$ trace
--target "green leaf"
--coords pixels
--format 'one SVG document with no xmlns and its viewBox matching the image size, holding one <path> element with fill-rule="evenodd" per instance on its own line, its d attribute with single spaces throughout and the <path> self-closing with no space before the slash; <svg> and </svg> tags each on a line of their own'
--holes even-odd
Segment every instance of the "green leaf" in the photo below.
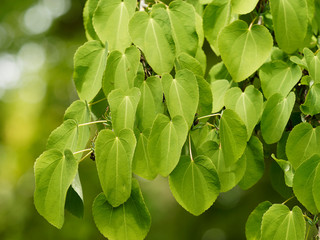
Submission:
<svg viewBox="0 0 320 240">
<path fill-rule="evenodd" d="M 226 192 L 230 190 L 239 183 L 239 182 L 243 177 L 245 173 L 246 169 L 246 158 L 244 154 L 235 164 L 228 167 L 227 168 L 224 156 L 222 149 L 216 142 L 212 141 L 208 141 L 202 145 L 199 150 L 199 154 L 202 154 L 210 158 L 215 166 L 218 173 L 221 188 L 220 191 L 222 192 Z"/>
<path fill-rule="evenodd" d="M 169 179 L 170 188 L 173 195 L 179 204 L 188 211 L 193 214 L 197 216 L 201 214 L 211 206 L 216 199 L 219 194 L 220 186 L 218 175 L 213 164 L 209 158 L 205 156 L 198 156 L 193 160 L 188 156 L 181 156 L 179 163 L 172 173 L 170 174 Z"/>
<path fill-rule="evenodd" d="M 179 115 L 183 116 L 189 128 L 193 122 L 195 114 L 196 113 L 199 101 L 199 92 L 198 88 L 197 79 L 191 71 L 185 69 L 177 72 L 174 80 L 171 75 L 167 74 L 163 75 L 162 80 L 162 84 L 167 104 L 168 109 L 171 117 Z"/>
<path fill-rule="evenodd" d="M 269 201 L 265 201 L 265 202 L 260 203 L 250 214 L 246 223 L 246 229 L 245 231 L 247 240 L 259 240 L 261 237 L 261 225 L 263 216 L 265 213 L 272 205 Z"/>
<path fill-rule="evenodd" d="M 196 76 L 198 84 L 199 90 L 199 98 L 198 111 L 199 116 L 209 115 L 212 111 L 212 98 L 213 100 L 212 94 L 211 87 L 209 83 L 203 78 L 199 76 Z"/>
<path fill-rule="evenodd" d="M 99 2 L 93 16 L 93 25 L 95 29 L 97 34 L 103 43 L 108 42 L 109 48 L 110 51 L 117 50 L 124 52 L 125 49 L 130 46 L 131 42 L 128 30 L 128 26 L 130 18 L 132 17 L 135 11 L 136 7 L 136 0 L 109 0 L 107 1 L 99 1 Z"/>
<path fill-rule="evenodd" d="M 65 209 L 67 209 L 70 213 L 79 218 L 83 218 L 84 211 L 83 196 L 82 186 L 80 180 L 78 172 L 77 173 L 75 177 L 72 182 L 72 183 L 67 192 L 66 200 L 65 205 Z"/>
<path fill-rule="evenodd" d="M 280 159 L 277 159 L 273 153 L 271 156 L 277 163 L 283 171 L 284 172 L 285 182 L 288 187 L 292 187 L 293 183 L 293 179 L 295 172 L 293 168 L 291 163 L 288 161 Z"/>
<path fill-rule="evenodd" d="M 206 6 L 203 16 L 203 27 L 205 36 L 216 55 L 219 56 L 220 54 L 218 46 L 218 37 L 221 30 L 231 22 L 231 7 L 230 0 L 213 0 L 210 4 Z"/>
<path fill-rule="evenodd" d="M 106 66 L 108 50 L 108 45 L 104 46 L 98 41 L 93 40 L 85 43 L 85 44 L 78 48 L 74 56 L 74 73 L 73 77 L 78 94 L 81 100 L 85 100 L 89 102 L 96 96 L 101 88 L 104 71 Z"/>
<path fill-rule="evenodd" d="M 134 79 L 135 79 L 140 61 L 140 51 L 136 47 L 132 46 L 128 48 L 122 53 L 116 50 L 110 53 L 109 57 L 108 57 L 105 71 L 102 83 L 102 88 L 106 96 L 114 89 L 121 89 L 125 91 L 130 88 L 134 87 Z"/>
<path fill-rule="evenodd" d="M 277 93 L 271 96 L 268 100 L 265 107 L 261 120 L 261 130 L 263 138 L 267 144 L 271 144 L 279 141 L 290 117 L 295 101 L 295 95 L 292 91 L 287 97 L 283 97 L 281 94 Z"/>
<path fill-rule="evenodd" d="M 258 182 L 259 179 L 263 176 L 264 172 L 265 165 L 264 162 L 264 157 L 263 146 L 259 139 L 257 137 L 253 136 L 252 136 L 247 144 L 244 154 L 246 158 L 246 169 L 245 173 L 243 177 L 239 183 L 239 186 L 243 189 L 248 189 Z"/>
<path fill-rule="evenodd" d="M 269 99 L 273 94 L 278 93 L 285 97 L 299 81 L 302 75 L 302 71 L 298 65 L 288 63 L 278 60 L 274 60 L 276 61 L 269 62 L 265 64 L 260 68 L 259 73 L 262 88 L 264 96 Z"/>
<path fill-rule="evenodd" d="M 198 36 L 196 30 L 196 13 L 194 7 L 190 4 L 180 0 L 170 2 L 168 9 L 166 8 L 168 15 L 171 24 L 172 36 L 174 40 L 176 49 L 176 54 L 184 52 L 192 56 L 195 56 L 198 46 Z"/>
<path fill-rule="evenodd" d="M 94 12 L 98 4 L 99 0 L 87 0 L 83 11 L 83 20 L 86 36 L 89 41 L 92 40 L 99 40 L 99 38 L 97 35 L 93 26 L 92 20 Z"/>
<path fill-rule="evenodd" d="M 280 48 L 289 54 L 295 52 L 298 48 L 303 47 L 305 37 L 307 33 L 308 15 L 308 11 L 307 7 L 306 0 L 292 0 L 288 1 L 278 0 L 270 0 L 270 4 L 272 17 L 274 26 L 275 36 L 277 42 Z"/>
<path fill-rule="evenodd" d="M 247 132 L 246 127 L 238 115 L 233 110 L 228 109 L 223 112 L 220 122 L 220 134 L 222 153 L 223 151 L 225 165 L 228 167 L 234 164 L 243 154 L 245 150 L 247 143 Z"/>
<path fill-rule="evenodd" d="M 149 138 L 148 145 L 148 150 L 149 156 L 151 163 L 151 168 L 155 169 L 157 173 L 159 173 L 165 177 L 169 175 L 179 162 L 180 154 L 188 133 L 188 128 L 183 117 L 179 115 L 175 116 L 171 120 L 166 116 L 162 114 L 158 114 L 153 124 Z"/>
<path fill-rule="evenodd" d="M 260 25 L 255 25 L 248 27 L 247 23 L 241 20 L 237 20 L 226 27 L 220 32 L 218 39 L 218 44 L 222 59 L 235 82 L 243 81 L 256 71 L 267 59 L 270 56 L 273 44 L 273 40 L 271 35 L 265 27 Z"/>
<path fill-rule="evenodd" d="M 319 213 L 320 206 L 319 189 L 320 171 L 319 173 L 320 156 L 316 154 L 311 157 L 302 163 L 297 169 L 294 176 L 293 183 L 293 190 L 295 195 L 299 201 L 306 207 L 308 211 L 315 215 Z"/>
<path fill-rule="evenodd" d="M 218 80 L 222 80 L 224 79 L 229 81 L 230 83 L 232 79 L 232 78 L 226 67 L 223 62 L 216 63 L 218 64 L 213 65 L 208 74 L 208 79 L 207 79 L 209 83 L 213 83 L 211 82 Z"/>
<path fill-rule="evenodd" d="M 317 114 L 320 113 L 320 83 L 316 83 L 318 84 L 313 84 L 311 88 L 309 90 L 305 100 L 304 104 L 300 105 L 300 108 L 302 112 L 306 115 L 310 115 L 312 116 Z"/>
<path fill-rule="evenodd" d="M 37 210 L 46 220 L 57 228 L 62 228 L 64 221 L 64 209 L 66 197 L 68 189 L 76 175 L 78 165 L 76 160 L 70 150 L 65 150 L 63 155 L 59 150 L 51 149 L 46 151 L 36 160 L 34 170 L 35 168 L 35 184 L 34 203 Z"/>
<path fill-rule="evenodd" d="M 295 206 L 291 212 L 288 207 L 284 205 L 280 204 L 273 204 L 267 211 L 263 216 L 262 220 L 261 233 L 261 240 L 279 239 L 284 240 L 303 240 L 305 235 L 306 229 L 306 225 L 304 219 L 303 214 L 300 208 Z"/>
<path fill-rule="evenodd" d="M 138 105 L 136 114 L 138 127 L 141 130 L 146 129 L 151 127 L 154 120 L 157 114 L 163 112 L 163 95 L 161 81 L 158 77 L 152 76 L 143 81 L 140 87 L 141 97 Z"/>
<path fill-rule="evenodd" d="M 232 8 L 233 12 L 239 14 L 246 14 L 252 12 L 255 8 L 259 0 L 231 0 Z"/>
<path fill-rule="evenodd" d="M 134 44 L 142 50 L 145 56 L 147 61 L 152 68 L 157 74 L 161 75 L 165 73 L 170 73 L 171 69 L 172 71 L 175 55 L 174 44 L 171 35 L 171 30 L 169 18 L 165 10 L 161 8 L 152 11 L 150 17 L 146 12 L 142 11 L 136 12 L 130 21 L 129 25 L 129 29 L 130 35 Z"/>
<path fill-rule="evenodd" d="M 95 151 L 98 174 L 103 191 L 108 201 L 112 206 L 116 207 L 125 202 L 129 198 L 131 191 L 132 167 L 132 160 L 136 144 L 136 140 L 134 134 L 131 129 L 122 129 L 117 136 L 113 131 L 108 129 L 100 131 L 97 138 Z"/>
<path fill-rule="evenodd" d="M 295 126 L 289 135 L 286 146 L 286 154 L 290 163 L 291 163 L 294 169 L 298 169 L 299 165 L 309 158 L 314 154 L 320 154 L 320 126 L 313 128 L 312 125 L 306 122 L 307 123 L 301 123 Z"/>
<path fill-rule="evenodd" d="M 263 108 L 263 97 L 260 91 L 256 89 L 252 84 L 246 88 L 243 93 L 240 88 L 236 87 L 237 88 L 232 88 L 227 91 L 224 97 L 224 102 L 227 109 L 230 109 L 237 113 L 241 119 L 245 123 L 247 130 L 247 140 L 249 140 L 255 127 L 258 123 L 262 114 Z"/>
<path fill-rule="evenodd" d="M 199 61 L 195 58 L 186 53 L 182 52 L 183 53 L 179 54 L 177 58 L 176 57 L 175 67 L 177 71 L 185 69 L 187 69 L 194 73 L 197 76 L 202 76 L 203 78 L 204 74 L 203 69 Z"/>
<path fill-rule="evenodd" d="M 315 83 L 320 83 L 320 51 L 316 52 L 318 53 L 313 53 L 310 49 L 306 48 L 303 51 L 305 59 L 306 65 L 307 63 L 307 68 L 310 76 L 311 76 Z"/>
<path fill-rule="evenodd" d="M 215 113 L 220 111 L 224 106 L 225 105 L 224 101 L 225 97 L 224 99 L 225 94 L 230 87 L 230 84 L 228 80 L 217 80 L 211 82 L 212 100 L 212 113 Z"/>
<path fill-rule="evenodd" d="M 274 190 L 276 190 L 279 194 L 281 196 L 286 199 L 287 199 L 293 196 L 293 193 L 292 188 L 287 186 L 285 182 L 285 176 L 283 171 L 278 164 L 274 161 L 272 161 L 270 167 L 269 177 L 270 177 L 271 184 Z"/>
<path fill-rule="evenodd" d="M 115 207 L 109 204 L 107 199 L 103 193 L 99 194 L 94 201 L 92 209 L 94 220 L 98 228 L 103 235 L 107 238 L 111 240 L 129 240 L 133 239 L 138 240 L 143 240 L 146 236 L 150 228 L 151 224 L 151 217 L 145 203 L 140 189 L 137 180 L 132 181 L 132 190 L 130 198 L 122 205 Z"/>
<path fill-rule="evenodd" d="M 137 108 L 140 98 L 141 94 L 138 88 L 135 87 L 125 91 L 121 89 L 115 89 L 108 95 L 108 99 L 111 111 L 112 120 L 113 128 L 117 133 L 122 129 L 126 128 L 133 129 L 134 125 L 136 112 Z"/>
<path fill-rule="evenodd" d="M 147 150 L 148 144 L 148 140 L 150 133 L 151 128 L 147 128 L 149 129 L 146 129 L 142 132 L 137 132 L 136 135 L 137 143 L 133 159 L 133 172 L 138 175 L 144 178 L 149 180 L 153 180 L 157 175 L 157 173 L 153 167 L 148 154 L 148 148 Z"/>
</svg>

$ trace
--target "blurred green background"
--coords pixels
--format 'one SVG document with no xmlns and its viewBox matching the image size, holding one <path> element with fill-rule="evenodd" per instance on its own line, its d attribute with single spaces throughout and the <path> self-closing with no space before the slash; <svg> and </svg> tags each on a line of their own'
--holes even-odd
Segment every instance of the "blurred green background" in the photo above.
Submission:
<svg viewBox="0 0 320 240">
<path fill-rule="evenodd" d="M 85 214 L 83 219 L 78 219 L 66 212 L 65 224 L 61 230 L 56 229 L 44 220 L 36 211 L 33 204 L 34 178 L 33 173 L 33 165 L 36 158 L 44 151 L 47 138 L 52 130 L 61 124 L 64 111 L 77 97 L 74 85 L 72 81 L 73 61 L 73 55 L 76 49 L 86 41 L 82 21 L 82 10 L 86 0 L 1 0 L 0 7 L 0 236 L 0 240 L 41 239 L 78 239 L 104 239 L 95 226 L 91 213 L 91 207 L 94 197 L 101 192 L 94 163 L 89 158 L 80 164 L 80 176 L 83 186 L 85 206 Z M 284 199 L 273 190 L 268 179 L 269 160 L 267 160 L 267 168 L 264 178 L 254 187 L 248 191 L 244 191 L 237 187 L 227 193 L 221 195 L 213 206 L 199 217 L 194 217 L 179 206 L 172 197 L 168 185 L 167 180 L 159 177 L 155 181 L 151 182 L 140 179 L 141 186 L 152 217 L 152 226 L 147 239 L 156 240 L 236 240 L 245 239 L 244 232 L 246 219 L 252 210 L 262 201 L 282 202 Z M 214 55 L 209 53 L 209 62 L 215 62 Z"/>
</svg>

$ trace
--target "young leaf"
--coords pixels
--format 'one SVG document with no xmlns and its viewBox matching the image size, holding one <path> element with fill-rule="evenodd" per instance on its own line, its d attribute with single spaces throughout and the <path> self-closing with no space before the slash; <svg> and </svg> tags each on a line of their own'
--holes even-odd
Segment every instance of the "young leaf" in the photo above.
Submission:
<svg viewBox="0 0 320 240">
<path fill-rule="evenodd" d="M 261 225 L 263 216 L 266 212 L 272 205 L 269 201 L 265 201 L 265 202 L 260 203 L 250 214 L 246 223 L 246 229 L 245 231 L 247 240 L 260 240 L 261 236 Z"/>
<path fill-rule="evenodd" d="M 109 47 L 110 51 L 117 50 L 124 52 L 125 49 L 130 46 L 131 42 L 128 30 L 128 26 L 130 18 L 132 17 L 135 11 L 136 7 L 136 0 L 109 0 L 107 1 L 99 1 L 94 13 L 93 18 L 93 25 L 95 29 L 97 34 L 103 43 L 108 42 Z"/>
<path fill-rule="evenodd" d="M 294 169 L 297 169 L 301 163 L 315 154 L 320 154 L 320 127 L 313 128 L 312 125 L 306 122 L 307 123 L 301 123 L 295 126 L 289 135 L 286 146 L 286 154 L 290 163 L 291 163 Z"/>
<path fill-rule="evenodd" d="M 307 63 L 307 68 L 310 75 L 314 81 L 316 83 L 320 83 L 320 52 L 319 50 L 317 54 L 315 54 L 310 50 L 311 49 L 305 48 L 303 52 L 304 52 L 305 59 L 306 65 Z"/>
<path fill-rule="evenodd" d="M 190 4 L 180 0 L 172 1 L 167 9 L 168 16 L 170 20 L 172 32 L 172 36 L 174 40 L 176 49 L 176 53 L 177 55 L 184 52 L 192 56 L 195 56 L 198 46 L 198 36 L 196 30 L 196 13 L 194 7 Z"/>
<path fill-rule="evenodd" d="M 246 158 L 246 169 L 245 173 L 243 177 L 239 183 L 239 186 L 243 189 L 248 189 L 254 185 L 263 175 L 265 166 L 264 161 L 264 157 L 263 146 L 259 139 L 257 137 L 253 136 L 252 136 L 248 142 L 244 154 Z"/>
<path fill-rule="evenodd" d="M 151 163 L 151 168 L 155 169 L 157 173 L 159 173 L 164 177 L 168 176 L 177 165 L 179 160 L 182 147 L 186 139 L 188 131 L 188 128 L 183 117 L 179 115 L 175 116 L 171 120 L 166 116 L 162 114 L 158 114 L 153 124 L 149 138 L 148 145 L 148 150 L 149 156 Z"/>
<path fill-rule="evenodd" d="M 137 180 L 133 179 L 132 186 L 132 190 L 130 198 L 123 204 L 117 207 L 113 207 L 113 206 L 109 204 L 107 199 L 103 193 L 99 194 L 94 201 L 92 209 L 94 220 L 98 228 L 103 235 L 107 238 L 111 240 L 129 240 L 133 239 L 138 240 L 143 240 L 146 236 L 150 228 L 151 223 L 151 219 L 150 214 L 146 206 L 140 189 Z"/>
<path fill-rule="evenodd" d="M 116 50 L 111 52 L 108 58 L 104 75 L 102 83 L 102 87 L 104 92 L 106 96 L 114 89 L 121 89 L 125 91 L 130 88 L 134 87 L 134 80 L 136 76 L 138 68 L 140 61 L 140 51 L 136 47 L 132 46 L 128 48 L 122 53 Z"/>
<path fill-rule="evenodd" d="M 181 156 L 179 163 L 172 173 L 170 174 L 169 179 L 170 188 L 173 195 L 180 205 L 188 211 L 193 214 L 197 216 L 201 214 L 211 206 L 216 199 L 219 194 L 220 186 L 218 175 L 213 164 L 209 158 L 205 156 L 197 156 L 194 160 L 187 156 Z"/>
<path fill-rule="evenodd" d="M 134 126 L 135 116 L 141 93 L 138 88 L 135 87 L 124 91 L 121 89 L 115 89 L 108 95 L 108 99 L 110 106 L 112 118 L 113 128 L 117 133 L 122 129 L 126 128 L 133 129 Z"/>
<path fill-rule="evenodd" d="M 311 88 L 309 90 L 305 100 L 304 104 L 300 105 L 300 108 L 302 112 L 306 115 L 310 115 L 312 116 L 317 114 L 320 113 L 320 83 L 316 83 L 318 84 L 313 84 Z"/>
<path fill-rule="evenodd" d="M 138 175 L 144 178 L 149 180 L 153 180 L 157 175 L 157 173 L 153 167 L 149 157 L 147 148 L 148 144 L 148 140 L 150 133 L 151 128 L 147 128 L 149 129 L 146 129 L 142 132 L 138 131 L 136 134 L 137 142 L 137 146 L 136 146 L 134 155 L 133 160 L 133 172 Z"/>
<path fill-rule="evenodd" d="M 246 88 L 243 93 L 240 88 L 236 87 L 237 88 L 232 88 L 227 91 L 224 97 L 224 102 L 227 109 L 230 109 L 237 113 L 241 119 L 245 123 L 247 130 L 247 140 L 249 140 L 252 134 L 254 128 L 259 121 L 262 113 L 263 107 L 263 97 L 260 91 L 256 89 L 252 84 Z"/>
<path fill-rule="evenodd" d="M 273 40 L 271 35 L 265 27 L 260 25 L 255 25 L 248 27 L 247 23 L 241 20 L 237 20 L 226 27 L 220 32 L 218 39 L 218 44 L 222 59 L 235 82 L 243 81 L 256 71 L 267 59 L 270 55 L 273 44 Z"/>
<path fill-rule="evenodd" d="M 162 84 L 167 104 L 168 109 L 171 117 L 179 115 L 183 116 L 187 123 L 188 127 L 190 127 L 194 119 L 195 114 L 197 110 L 199 99 L 199 92 L 198 88 L 197 79 L 191 71 L 185 69 L 177 72 L 174 80 L 171 75 L 167 74 L 163 75 L 162 80 Z"/>
<path fill-rule="evenodd" d="M 243 154 L 245 150 L 247 143 L 247 133 L 246 126 L 235 112 L 229 109 L 228 109 L 223 112 L 220 122 L 220 130 L 221 146 L 224 157 L 225 166 L 228 167 L 234 164 Z"/>
<path fill-rule="evenodd" d="M 106 66 L 108 50 L 108 44 L 104 47 L 99 41 L 90 41 L 79 47 L 74 56 L 74 73 L 73 77 L 78 94 L 81 100 L 85 100 L 89 102 L 96 96 L 101 88 L 103 75 Z"/>
<path fill-rule="evenodd" d="M 288 1 L 278 0 L 270 0 L 270 4 L 272 17 L 274 26 L 275 36 L 277 42 L 280 48 L 289 54 L 295 52 L 298 48 L 303 47 L 305 37 L 307 33 L 308 15 L 308 11 L 307 7 L 306 0 L 292 0 Z"/>
<path fill-rule="evenodd" d="M 220 54 L 218 46 L 218 37 L 221 30 L 230 23 L 231 19 L 231 1 L 229 0 L 213 0 L 210 4 L 206 6 L 203 16 L 203 27 L 205 36 L 216 55 L 219 56 Z"/>
<path fill-rule="evenodd" d="M 320 186 L 319 182 L 320 178 L 320 172 L 319 168 L 320 164 L 320 155 L 316 154 L 311 157 L 302 163 L 297 169 L 294 176 L 293 183 L 293 190 L 295 195 L 299 201 L 306 207 L 308 211 L 315 215 L 319 213 L 320 205 L 320 199 L 319 194 Z"/>
<path fill-rule="evenodd" d="M 134 44 L 142 50 L 149 64 L 152 68 L 157 74 L 161 75 L 165 73 L 170 73 L 173 67 L 175 55 L 174 45 L 171 34 L 171 30 L 169 18 L 166 12 L 163 8 L 158 8 L 152 11 L 150 17 L 146 12 L 142 11 L 136 12 L 130 21 L 129 25 L 129 29 L 130 35 Z"/>
<path fill-rule="evenodd" d="M 288 187 L 292 187 L 293 183 L 293 179 L 295 172 L 290 162 L 285 160 L 279 159 L 276 158 L 274 154 L 272 154 L 271 157 L 273 158 L 283 171 L 284 172 L 285 182 Z"/>
<path fill-rule="evenodd" d="M 98 4 L 99 0 L 87 0 L 83 11 L 83 22 L 87 39 L 89 40 L 87 41 L 94 40 L 99 40 L 99 38 L 97 35 L 93 26 L 92 20 L 94 12 Z"/>
<path fill-rule="evenodd" d="M 161 81 L 158 77 L 152 76 L 143 81 L 140 87 L 141 97 L 137 109 L 136 115 L 138 127 L 141 131 L 148 128 L 151 128 L 153 122 L 157 114 L 163 112 L 163 95 Z"/>
<path fill-rule="evenodd" d="M 261 130 L 263 138 L 267 144 L 271 144 L 277 142 L 281 139 L 282 134 L 290 117 L 295 101 L 295 95 L 292 91 L 287 97 L 283 97 L 281 94 L 277 93 L 271 96 L 268 100 L 265 107 L 261 120 Z"/>
<path fill-rule="evenodd" d="M 224 102 L 224 98 L 225 94 L 230 87 L 230 82 L 227 80 L 217 80 L 211 82 L 212 100 L 212 113 L 214 113 L 218 112 L 222 109 L 225 104 Z"/>
<path fill-rule="evenodd" d="M 234 13 L 241 14 L 245 14 L 249 13 L 254 10 L 259 0 L 231 0 L 232 9 Z"/>
<path fill-rule="evenodd" d="M 76 160 L 70 150 L 65 150 L 63 155 L 59 150 L 51 149 L 44 152 L 35 162 L 35 184 L 34 203 L 37 210 L 46 220 L 57 228 L 61 228 L 64 222 L 64 210 L 66 197 L 68 189 L 76 175 L 78 165 Z"/>
<path fill-rule="evenodd" d="M 291 212 L 286 205 L 279 204 L 274 204 L 269 208 L 263 216 L 262 220 L 261 233 L 261 240 L 279 239 L 284 240 L 303 240 L 305 236 L 306 228 L 306 224 L 304 220 L 303 214 L 300 208 L 295 206 Z"/>
<path fill-rule="evenodd" d="M 117 135 L 110 129 L 100 131 L 96 141 L 96 146 L 95 151 L 98 174 L 103 191 L 108 201 L 112 206 L 116 207 L 125 202 L 129 198 L 131 191 L 132 167 L 132 160 L 136 144 L 136 140 L 133 132 L 129 129 L 122 129 Z"/>
<path fill-rule="evenodd" d="M 262 88 L 264 96 L 268 99 L 275 93 L 279 93 L 285 97 L 299 81 L 302 75 L 302 71 L 301 71 L 299 66 L 294 64 L 287 63 L 279 60 L 274 60 L 276 61 L 269 62 L 265 64 L 260 68 L 259 73 Z"/>
</svg>

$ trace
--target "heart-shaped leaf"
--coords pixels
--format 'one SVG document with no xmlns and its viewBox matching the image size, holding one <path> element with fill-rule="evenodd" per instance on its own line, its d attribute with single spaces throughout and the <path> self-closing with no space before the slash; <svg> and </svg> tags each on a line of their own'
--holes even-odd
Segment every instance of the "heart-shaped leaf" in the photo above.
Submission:
<svg viewBox="0 0 320 240">
<path fill-rule="evenodd" d="M 278 60 L 274 60 L 276 61 L 269 62 L 265 64 L 260 68 L 259 73 L 261 84 L 262 89 L 264 95 L 268 100 L 273 94 L 278 93 L 285 97 L 299 81 L 302 75 L 302 71 L 298 65 L 288 63 Z"/>
<path fill-rule="evenodd" d="M 152 169 L 155 169 L 156 173 L 160 173 L 164 177 L 168 176 L 176 166 L 178 164 L 181 152 L 182 147 L 186 139 L 188 131 L 188 128 L 183 117 L 179 115 L 176 116 L 171 120 L 166 116 L 162 114 L 158 114 L 153 124 L 149 138 L 148 145 L 148 151 Z"/>
<path fill-rule="evenodd" d="M 317 52 L 317 54 L 314 54 L 310 49 L 306 48 L 305 47 L 304 51 L 305 61 L 307 65 L 307 68 L 310 75 L 314 81 L 316 83 L 320 83 L 320 51 Z"/>
<path fill-rule="evenodd" d="M 39 156 L 35 163 L 35 184 L 34 203 L 37 210 L 46 220 L 57 228 L 61 228 L 64 222 L 64 210 L 67 191 L 76 175 L 78 165 L 76 160 L 70 150 L 65 150 L 63 155 L 59 150 L 51 149 Z"/>
<path fill-rule="evenodd" d="M 179 163 L 172 173 L 170 174 L 169 179 L 170 188 L 173 195 L 180 205 L 188 211 L 193 214 L 197 216 L 201 214 L 211 206 L 216 199 L 219 194 L 220 186 L 218 175 L 213 164 L 209 158 L 205 156 L 198 156 L 194 159 L 192 159 L 188 156 L 181 156 Z"/>
<path fill-rule="evenodd" d="M 150 228 L 151 224 L 151 217 L 145 203 L 137 180 L 133 179 L 132 184 L 132 191 L 129 199 L 122 205 L 115 207 L 109 204 L 107 199 L 103 193 L 99 194 L 94 201 L 92 209 L 94 220 L 97 226 L 100 231 L 106 238 L 114 240 L 129 240 L 133 239 L 138 240 L 144 240 Z"/>
<path fill-rule="evenodd" d="M 136 143 L 135 134 L 129 129 L 122 129 L 117 136 L 114 131 L 107 129 L 109 130 L 101 130 L 97 136 L 95 151 L 98 174 L 103 191 L 108 201 L 112 206 L 116 207 L 125 202 L 129 197 L 131 192 L 132 170 L 132 160 Z"/>
<path fill-rule="evenodd" d="M 237 20 L 226 27 L 220 32 L 218 39 L 218 44 L 222 59 L 235 82 L 243 81 L 256 71 L 267 59 L 270 55 L 273 44 L 273 40 L 271 35 L 265 27 L 260 25 L 255 25 L 248 27 L 247 23 L 241 20 Z"/>
<path fill-rule="evenodd" d="M 136 0 L 110 0 L 106 1 L 99 1 L 94 13 L 93 18 L 93 25 L 97 34 L 103 43 L 108 42 L 109 47 L 110 51 L 117 50 L 124 52 L 125 49 L 130 46 L 131 42 L 128 30 L 128 26 L 130 18 L 132 17 L 135 11 L 136 7 Z"/>
<path fill-rule="evenodd" d="M 263 138 L 267 144 L 271 144 L 279 141 L 290 117 L 295 101 L 295 95 L 292 91 L 287 97 L 283 97 L 281 94 L 277 93 L 271 96 L 268 100 L 265 107 L 261 120 L 261 130 Z"/>
</svg>

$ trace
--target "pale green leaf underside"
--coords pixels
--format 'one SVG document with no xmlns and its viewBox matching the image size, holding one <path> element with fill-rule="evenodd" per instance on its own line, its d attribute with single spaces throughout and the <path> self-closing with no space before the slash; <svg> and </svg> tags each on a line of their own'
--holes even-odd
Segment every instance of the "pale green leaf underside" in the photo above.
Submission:
<svg viewBox="0 0 320 240">
<path fill-rule="evenodd" d="M 123 204 L 117 207 L 114 207 L 108 203 L 107 199 L 103 193 L 99 194 L 94 201 L 92 209 L 94 220 L 98 228 L 103 235 L 107 238 L 113 240 L 143 240 L 146 236 L 150 228 L 151 224 L 151 217 L 149 212 L 146 206 L 140 189 L 137 180 L 133 180 L 132 185 L 132 190 L 130 198 Z"/>
<path fill-rule="evenodd" d="M 61 228 L 64 222 L 64 210 L 67 191 L 76 175 L 78 165 L 76 160 L 70 150 L 65 150 L 63 155 L 61 151 L 55 149 L 51 149 L 44 152 L 36 161 L 34 169 L 35 169 L 35 184 L 34 203 L 37 210 L 46 220 L 57 228 Z"/>
<path fill-rule="evenodd" d="M 267 59 L 270 56 L 273 44 L 273 39 L 266 27 L 259 25 L 254 25 L 249 29 L 247 23 L 241 20 L 237 20 L 226 27 L 220 32 L 218 39 L 218 44 L 221 56 L 223 61 L 235 82 L 243 81 L 256 71 Z"/>
<path fill-rule="evenodd" d="M 305 236 L 306 228 L 306 224 L 301 210 L 299 207 L 295 206 L 291 212 L 286 205 L 278 204 L 274 204 L 269 208 L 263 216 L 262 220 L 261 233 L 261 240 L 279 239 L 284 240 L 303 240 Z"/>
<path fill-rule="evenodd" d="M 103 75 L 105 68 L 107 60 L 108 49 L 108 45 L 104 46 L 98 41 L 92 40 L 79 47 L 74 56 L 74 72 L 73 76 L 76 88 L 79 96 L 81 100 L 85 100 L 89 102 L 95 97 L 101 88 Z"/>
<path fill-rule="evenodd" d="M 129 20 L 133 15 L 135 11 L 136 5 L 136 0 L 110 0 L 106 1 L 99 1 L 98 5 L 94 13 L 93 18 L 93 25 L 97 34 L 103 43 L 108 42 L 109 47 L 110 51 L 117 50 L 124 52 L 125 49 L 130 46 L 131 42 L 128 29 Z"/>
<path fill-rule="evenodd" d="M 151 164 L 151 168 L 156 170 L 155 172 L 160 174 L 165 177 L 169 175 L 176 166 L 179 160 L 182 147 L 186 139 L 188 131 L 188 128 L 183 117 L 179 115 L 176 116 L 171 120 L 166 116 L 162 114 L 158 114 L 152 126 L 151 132 L 149 137 L 148 146 L 148 152 Z"/>
<path fill-rule="evenodd" d="M 307 7 L 306 0 L 270 0 L 271 12 L 273 20 L 275 35 L 278 44 L 281 49 L 288 53 L 294 53 L 298 48 L 303 47 L 305 37 L 307 33 L 308 15 L 308 11 Z"/>
<path fill-rule="evenodd" d="M 136 143 L 136 139 L 132 130 L 126 129 L 121 130 L 117 136 L 113 131 L 108 129 L 100 131 L 95 144 L 96 146 L 95 151 L 98 174 L 103 191 L 108 201 L 112 206 L 116 207 L 125 202 L 129 197 L 131 192 L 132 170 L 132 160 Z"/>
<path fill-rule="evenodd" d="M 211 206 L 216 199 L 219 194 L 220 186 L 218 175 L 213 164 L 209 158 L 205 156 L 198 156 L 192 161 L 189 156 L 181 156 L 179 163 L 172 173 L 170 174 L 169 179 L 170 188 L 172 193 L 175 198 L 181 206 L 191 213 L 197 216 L 201 214 Z"/>
<path fill-rule="evenodd" d="M 290 117 L 295 101 L 295 95 L 292 91 L 285 99 L 281 94 L 277 93 L 271 96 L 268 100 L 265 107 L 261 120 L 261 130 L 263 138 L 267 144 L 271 144 L 276 142 L 280 140 L 283 132 Z"/>
</svg>

